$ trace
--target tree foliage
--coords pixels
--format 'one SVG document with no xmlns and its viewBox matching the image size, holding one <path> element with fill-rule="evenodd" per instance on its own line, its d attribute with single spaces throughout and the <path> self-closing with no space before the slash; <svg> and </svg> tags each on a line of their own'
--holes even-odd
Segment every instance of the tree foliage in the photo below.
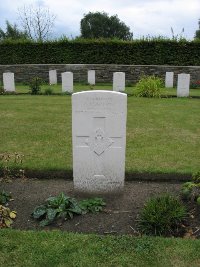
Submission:
<svg viewBox="0 0 200 267">
<path fill-rule="evenodd" d="M 198 24 L 199 24 L 199 28 L 195 33 L 195 37 L 193 38 L 198 39 L 200 39 L 200 18 Z"/>
<path fill-rule="evenodd" d="M 123 40 L 132 40 L 134 34 L 130 32 L 130 28 L 123 22 L 119 19 L 117 15 L 109 16 L 107 13 L 103 12 L 90 12 L 87 14 L 85 14 L 80 23 L 81 33 L 81 37 L 84 38 L 88 39 L 99 38 L 115 38 Z"/>
<path fill-rule="evenodd" d="M 10 39 L 11 40 L 28 39 L 28 36 L 26 32 L 24 31 L 19 30 L 16 24 L 12 25 L 7 19 L 6 21 L 6 28 L 5 32 L 4 30 L 0 28 L 0 39 L 1 41 L 4 40 Z"/>
<path fill-rule="evenodd" d="M 54 26 L 54 22 L 56 17 L 54 14 L 51 14 L 48 8 L 40 6 L 35 7 L 31 5 L 27 6 L 25 4 L 22 8 L 18 9 L 19 11 L 19 17 L 23 28 L 27 33 L 30 39 L 40 41 L 44 41 L 49 39 L 52 33 L 52 30 Z"/>
</svg>

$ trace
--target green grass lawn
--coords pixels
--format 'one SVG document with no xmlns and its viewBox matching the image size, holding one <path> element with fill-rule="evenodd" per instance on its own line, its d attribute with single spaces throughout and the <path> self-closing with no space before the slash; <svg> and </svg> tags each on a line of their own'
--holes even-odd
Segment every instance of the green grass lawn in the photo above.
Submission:
<svg viewBox="0 0 200 267">
<path fill-rule="evenodd" d="M 108 83 L 97 83 L 96 85 L 92 86 L 85 84 L 74 83 L 74 92 L 84 91 L 93 89 L 94 90 L 112 90 L 112 84 Z M 54 95 L 55 94 L 61 94 L 62 92 L 62 86 L 61 84 L 55 85 L 50 85 L 46 84 L 41 86 L 41 92 L 44 93 L 46 89 L 51 88 Z M 17 84 L 16 87 L 16 92 L 19 93 L 28 93 L 30 92 L 29 87 L 28 85 Z M 176 88 L 166 88 L 168 89 L 163 89 L 163 90 L 162 94 L 168 96 L 176 96 L 177 92 Z M 200 89 L 190 89 L 190 96 L 193 97 L 195 96 L 200 97 Z M 125 92 L 128 94 L 133 95 L 135 91 L 135 87 L 133 86 L 129 87 L 126 87 Z"/>
<path fill-rule="evenodd" d="M 162 173 L 189 174 L 199 170 L 200 160 L 200 124 L 199 115 L 200 99 L 180 98 L 166 98 L 156 99 L 138 98 L 130 96 L 128 101 L 127 136 L 126 163 L 126 172 L 130 175 L 134 173 Z M 25 155 L 24 166 L 25 169 L 50 173 L 54 176 L 59 172 L 68 173 L 68 178 L 71 178 L 72 170 L 71 105 L 71 96 L 67 95 L 52 95 L 48 96 L 42 95 L 38 96 L 28 95 L 2 95 L 0 98 L 0 130 L 1 134 L 0 145 L 0 153 L 10 152 L 11 153 L 17 152 Z M 79 86 L 79 90 L 84 89 L 84 86 Z"/>
<path fill-rule="evenodd" d="M 13 266 L 17 267 L 22 266 L 30 267 L 34 266 L 41 267 L 46 266 L 50 267 L 59 266 L 81 266 L 85 267 L 102 266 L 132 266 L 136 267 L 147 266 L 151 267 L 159 266 L 168 267 L 175 266 L 188 267 L 190 266 L 195 267 L 200 266 L 200 240 L 195 240 L 160 238 L 137 238 L 129 236 L 102 236 L 81 234 L 77 234 L 55 231 L 42 231 L 38 232 L 32 231 L 0 230 L 0 266 L 4 266 L 9 267 Z"/>
<path fill-rule="evenodd" d="M 0 229 L 0 267 L 19 266 L 46 266 L 50 267 L 59 266 L 139 266 L 162 266 L 166 267 L 175 266 L 200 266 L 200 240 L 190 240 L 174 238 L 153 238 L 147 237 L 137 238 L 130 236 L 103 236 L 69 233 L 57 231 L 30 231 L 4 230 Z M 154 99 L 138 98 L 131 96 L 128 99 L 126 170 L 128 174 L 141 173 L 159 173 L 190 174 L 198 170 L 200 165 L 200 121 L 199 117 L 200 99 L 190 98 L 168 98 Z M 26 169 L 31 170 L 36 174 L 40 171 L 45 173 L 46 178 L 57 177 L 63 173 L 68 174 L 68 178 L 72 178 L 71 113 L 71 96 L 67 95 L 36 96 L 26 94 L 22 95 L 0 95 L 0 102 L 0 153 L 12 153 L 17 152 L 26 155 L 23 165 Z M 109 84 L 95 86 L 95 89 L 113 89 Z M 88 86 L 77 85 L 75 91 L 89 90 Z M 16 91 L 27 93 L 27 87 L 19 86 Z M 125 92 L 132 94 L 132 88 L 128 87 Z M 59 92 L 59 86 L 55 86 L 55 91 Z M 168 89 L 167 92 L 171 92 L 176 89 Z"/>
</svg>

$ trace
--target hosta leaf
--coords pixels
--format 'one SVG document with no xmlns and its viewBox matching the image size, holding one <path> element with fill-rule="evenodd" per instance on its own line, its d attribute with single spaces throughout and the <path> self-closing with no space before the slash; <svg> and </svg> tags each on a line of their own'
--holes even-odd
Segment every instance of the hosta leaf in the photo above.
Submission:
<svg viewBox="0 0 200 267">
<path fill-rule="evenodd" d="M 32 215 L 34 219 L 38 219 L 44 215 L 47 211 L 46 206 L 45 205 L 41 205 L 41 206 L 36 207 L 33 212 Z"/>
<path fill-rule="evenodd" d="M 55 208 L 59 206 L 58 199 L 57 197 L 50 197 L 45 201 L 47 202 L 49 207 L 55 207 Z"/>
<path fill-rule="evenodd" d="M 43 227 L 48 225 L 52 222 L 47 219 L 43 220 L 38 224 Z"/>
<path fill-rule="evenodd" d="M 73 207 L 68 209 L 67 210 L 77 214 L 82 214 L 83 212 L 81 208 L 80 209 L 79 205 L 77 205 Z"/>
<path fill-rule="evenodd" d="M 47 211 L 47 219 L 51 221 L 55 219 L 58 211 L 57 209 L 48 208 Z"/>
<path fill-rule="evenodd" d="M 10 227 L 12 223 L 12 220 L 9 218 L 4 218 L 4 222 L 7 227 Z"/>
<path fill-rule="evenodd" d="M 10 218 L 14 219 L 15 217 L 16 219 L 16 211 L 12 211 L 11 213 L 10 211 Z"/>
</svg>

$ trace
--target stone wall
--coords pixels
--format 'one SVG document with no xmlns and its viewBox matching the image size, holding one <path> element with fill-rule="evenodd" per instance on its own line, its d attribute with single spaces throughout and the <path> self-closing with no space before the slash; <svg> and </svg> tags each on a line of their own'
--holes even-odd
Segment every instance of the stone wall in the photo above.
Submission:
<svg viewBox="0 0 200 267">
<path fill-rule="evenodd" d="M 176 84 L 177 78 L 178 73 L 186 73 L 191 74 L 191 81 L 200 80 L 200 66 L 178 66 L 156 65 L 126 65 L 104 64 L 42 64 L 24 64 L 22 65 L 0 65 L 0 81 L 2 81 L 2 76 L 3 72 L 11 71 L 15 73 L 15 82 L 26 82 L 30 80 L 30 78 L 37 76 L 43 79 L 48 83 L 48 75 L 50 69 L 56 69 L 58 74 L 58 82 L 61 82 L 61 73 L 65 71 L 72 71 L 74 74 L 74 82 L 87 82 L 87 70 L 91 69 L 96 70 L 96 82 L 102 82 L 111 83 L 113 76 L 113 72 L 120 71 L 125 72 L 126 76 L 126 82 L 135 84 L 139 80 L 142 75 L 155 75 L 164 78 L 166 71 L 174 71 L 174 84 Z"/>
</svg>

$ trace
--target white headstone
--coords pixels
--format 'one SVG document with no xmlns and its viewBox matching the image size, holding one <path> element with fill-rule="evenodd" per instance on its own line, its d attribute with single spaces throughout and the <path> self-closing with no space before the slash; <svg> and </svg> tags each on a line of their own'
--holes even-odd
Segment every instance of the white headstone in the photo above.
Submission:
<svg viewBox="0 0 200 267">
<path fill-rule="evenodd" d="M 92 91 L 76 93 L 72 94 L 72 125 L 73 147 L 73 166 L 74 188 L 76 191 L 88 193 L 113 193 L 122 191 L 124 186 L 125 168 L 126 126 L 127 104 L 127 95 L 122 93 L 102 90 L 103 91 Z"/>
<path fill-rule="evenodd" d="M 165 79 L 165 87 L 168 88 L 172 88 L 173 86 L 173 84 L 174 72 L 166 72 Z"/>
<path fill-rule="evenodd" d="M 5 73 L 3 73 L 3 82 L 4 90 L 8 92 L 14 92 L 15 90 L 14 74 L 15 73 L 7 72 Z"/>
<path fill-rule="evenodd" d="M 190 74 L 178 74 L 177 90 L 177 97 L 188 97 L 189 95 L 190 78 Z"/>
<path fill-rule="evenodd" d="M 69 93 L 73 92 L 73 73 L 71 72 L 66 72 L 62 73 L 62 92 L 71 92 Z"/>
<path fill-rule="evenodd" d="M 113 91 L 121 91 L 121 92 L 125 90 L 125 73 L 123 72 L 117 72 L 113 73 Z"/>
<path fill-rule="evenodd" d="M 95 85 L 95 70 L 88 70 L 88 83 L 92 85 Z"/>
<path fill-rule="evenodd" d="M 49 73 L 49 83 L 53 85 L 53 84 L 57 84 L 57 70 L 50 70 Z"/>
</svg>

